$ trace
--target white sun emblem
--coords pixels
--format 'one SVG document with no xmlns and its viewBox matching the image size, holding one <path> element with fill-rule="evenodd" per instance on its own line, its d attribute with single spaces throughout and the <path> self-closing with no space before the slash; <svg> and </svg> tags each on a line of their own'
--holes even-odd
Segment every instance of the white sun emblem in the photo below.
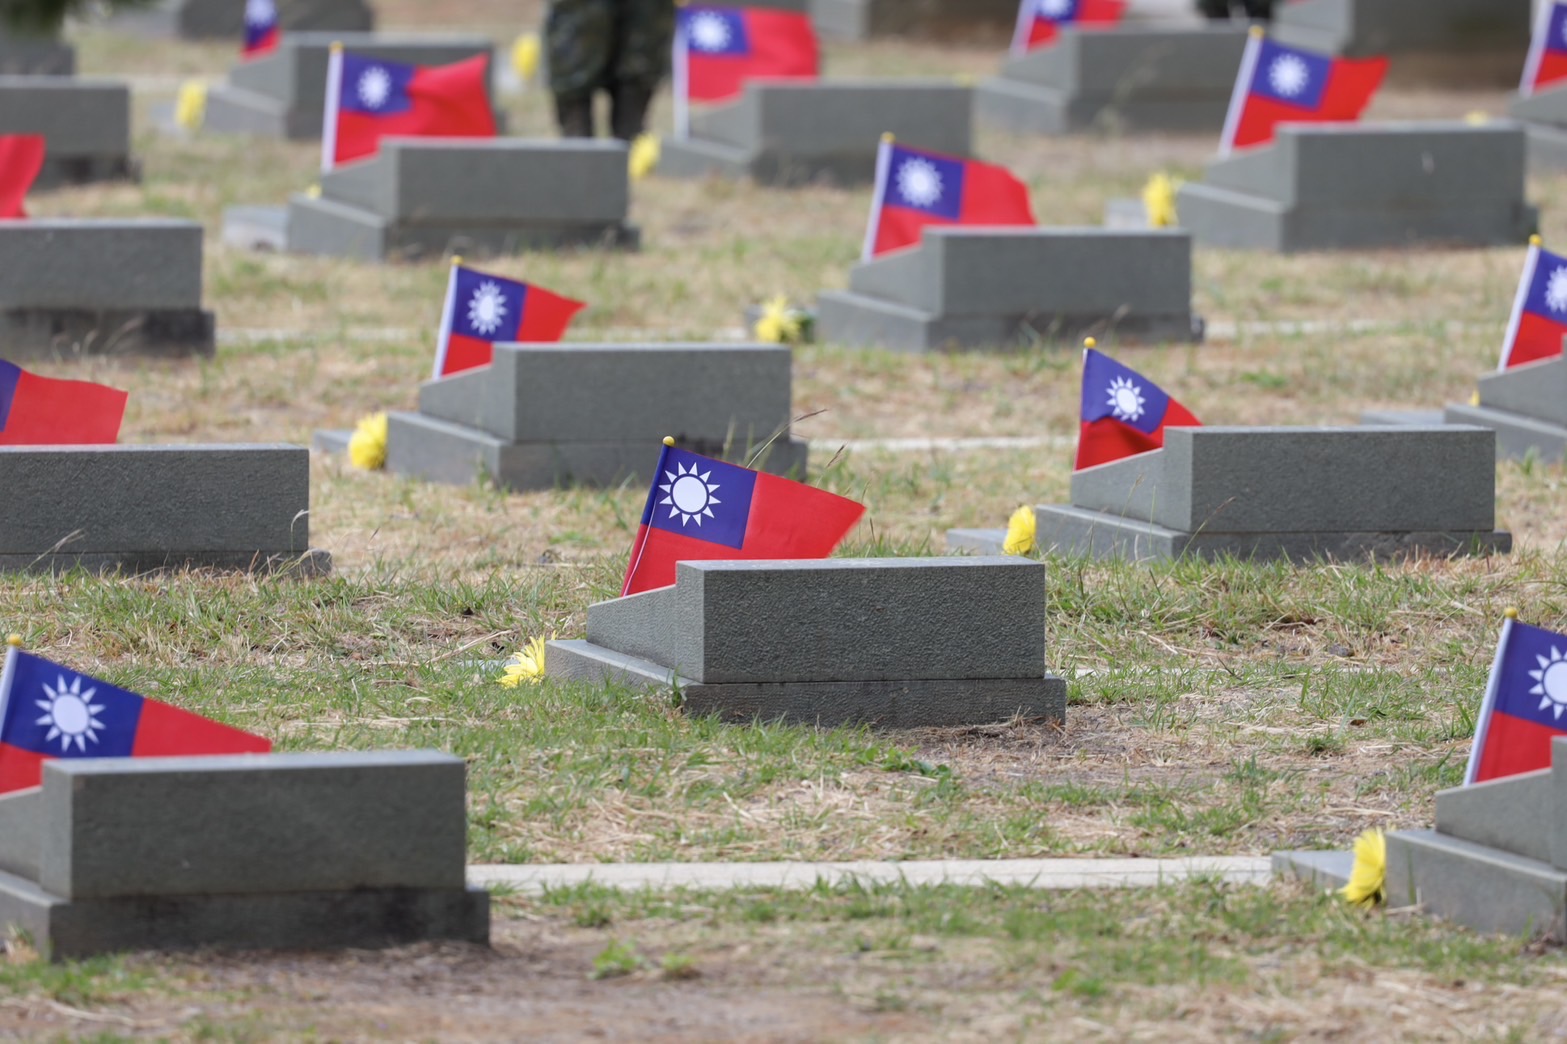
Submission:
<svg viewBox="0 0 1567 1044">
<path fill-rule="evenodd" d="M 48 699 L 35 701 L 36 706 L 45 712 L 34 724 L 50 726 L 45 742 L 59 738 L 61 752 L 69 750 L 73 742 L 78 750 L 85 753 L 87 741 L 97 743 L 99 739 L 97 732 L 105 726 L 96 717 L 105 707 L 92 703 L 96 688 L 82 692 L 82 677 L 76 676 L 68 687 L 63 676 L 58 676 L 57 687 L 43 686 Z"/>
<path fill-rule="evenodd" d="M 944 189 L 941 176 L 935 165 L 927 160 L 915 158 L 904 161 L 897 173 L 898 190 L 901 196 L 910 203 L 920 207 L 932 206 L 941 199 Z"/>
<path fill-rule="evenodd" d="M 1567 660 L 1559 650 L 1552 646 L 1550 658 L 1536 655 L 1541 670 L 1529 671 L 1529 676 L 1539 683 L 1530 690 L 1530 695 L 1540 695 L 1542 699 L 1538 710 L 1553 709 L 1555 720 L 1560 720 L 1567 709 Z"/>
<path fill-rule="evenodd" d="M 1557 267 L 1548 278 L 1545 296 L 1546 305 L 1553 311 L 1558 313 L 1567 311 L 1567 267 Z"/>
<path fill-rule="evenodd" d="M 1114 418 L 1125 421 L 1135 421 L 1142 416 L 1146 402 L 1139 387 L 1128 378 L 1118 377 L 1113 379 L 1108 389 L 1108 405 L 1112 408 Z"/>
<path fill-rule="evenodd" d="M 690 31 L 691 42 L 700 50 L 710 52 L 720 52 L 730 44 L 731 32 L 727 20 L 721 15 L 711 12 L 700 12 L 692 20 Z"/>
<path fill-rule="evenodd" d="M 1071 12 L 1072 0 L 1038 0 L 1038 11 L 1041 16 L 1048 19 L 1059 19 L 1065 17 Z"/>
<path fill-rule="evenodd" d="M 498 330 L 508 313 L 504 293 L 498 285 L 490 281 L 485 281 L 474 293 L 468 307 L 468 319 L 471 326 L 479 333 L 486 336 L 493 334 Z"/>
<path fill-rule="evenodd" d="M 677 463 L 677 473 L 664 472 L 668 483 L 659 485 L 659 490 L 666 494 L 660 505 L 670 505 L 669 518 L 680 517 L 683 527 L 694 519 L 700 528 L 703 517 L 716 518 L 710 507 L 722 503 L 714 494 L 720 488 L 718 484 L 710 483 L 711 470 L 699 475 L 694 464 L 690 470 Z"/>
<path fill-rule="evenodd" d="M 1276 92 L 1282 95 L 1292 97 L 1304 91 L 1310 79 L 1310 72 L 1305 62 L 1295 55 L 1284 55 L 1275 60 L 1269 70 L 1270 84 Z"/>
<path fill-rule="evenodd" d="M 357 88 L 359 100 L 371 109 L 378 109 L 385 105 L 389 99 L 392 88 L 391 75 L 381 66 L 372 66 L 361 75 Z"/>
<path fill-rule="evenodd" d="M 276 17 L 276 10 L 274 0 L 246 0 L 245 11 L 245 20 L 248 25 L 261 27 L 272 24 Z"/>
</svg>

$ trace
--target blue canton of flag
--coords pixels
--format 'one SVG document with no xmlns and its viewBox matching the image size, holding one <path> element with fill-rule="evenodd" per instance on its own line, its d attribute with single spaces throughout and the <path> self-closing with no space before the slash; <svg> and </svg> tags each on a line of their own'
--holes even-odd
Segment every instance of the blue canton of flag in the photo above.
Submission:
<svg viewBox="0 0 1567 1044">
<path fill-rule="evenodd" d="M 887 175 L 890 184 L 886 186 L 885 201 L 887 205 L 909 208 L 954 221 L 959 221 L 963 210 L 964 166 L 962 161 L 894 146 L 891 152 Z"/>
<path fill-rule="evenodd" d="M 1548 25 L 1547 34 L 1544 43 L 1546 49 L 1559 54 L 1567 54 L 1567 6 L 1559 2 L 1553 5 Z"/>
<path fill-rule="evenodd" d="M 1513 621 L 1509 641 L 1500 661 L 1495 708 L 1503 713 L 1558 730 L 1567 729 L 1567 656 L 1567 636 Z"/>
<path fill-rule="evenodd" d="M 737 10 L 702 7 L 682 9 L 679 13 L 680 31 L 690 48 L 705 55 L 744 57 L 751 51 L 745 20 Z"/>
<path fill-rule="evenodd" d="M 515 340 L 523 316 L 528 288 L 525 284 L 459 267 L 455 275 L 453 331 L 458 334 L 493 342 L 508 343 Z"/>
<path fill-rule="evenodd" d="M 689 537 L 738 549 L 744 546 L 757 475 L 754 471 L 687 452 L 677 448 L 670 448 L 666 455 L 643 517 L 643 524 Z"/>
<path fill-rule="evenodd" d="M 381 116 L 405 112 L 414 107 L 408 88 L 418 70 L 414 65 L 383 61 L 344 52 L 342 59 L 340 98 L 340 111 Z"/>
<path fill-rule="evenodd" d="M 144 700 L 138 695 L 72 671 L 35 656 L 17 652 L 9 658 L 0 691 L 4 717 L 0 724 L 0 743 L 50 757 L 73 758 L 129 757 L 132 753 Z"/>
<path fill-rule="evenodd" d="M 1085 423 L 1111 418 L 1151 435 L 1158 431 L 1169 409 L 1170 397 L 1155 384 L 1134 371 L 1095 351 L 1087 351 L 1085 355 L 1081 410 L 1081 418 Z"/>
<path fill-rule="evenodd" d="M 1080 0 L 1035 0 L 1035 14 L 1037 18 L 1056 23 L 1071 23 L 1077 19 Z"/>
<path fill-rule="evenodd" d="M 1260 48 L 1252 85 L 1252 94 L 1288 104 L 1314 110 L 1320 108 L 1333 66 L 1332 58 L 1298 50 L 1264 39 Z"/>
</svg>

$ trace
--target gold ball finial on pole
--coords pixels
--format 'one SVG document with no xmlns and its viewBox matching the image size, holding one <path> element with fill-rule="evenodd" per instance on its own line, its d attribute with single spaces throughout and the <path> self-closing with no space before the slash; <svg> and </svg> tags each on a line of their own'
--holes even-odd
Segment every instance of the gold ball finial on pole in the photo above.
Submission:
<svg viewBox="0 0 1567 1044">
<path fill-rule="evenodd" d="M 1509 607 L 1504 610 L 1504 617 L 1509 620 L 1516 620 L 1519 616 L 1519 610 L 1515 607 Z"/>
</svg>

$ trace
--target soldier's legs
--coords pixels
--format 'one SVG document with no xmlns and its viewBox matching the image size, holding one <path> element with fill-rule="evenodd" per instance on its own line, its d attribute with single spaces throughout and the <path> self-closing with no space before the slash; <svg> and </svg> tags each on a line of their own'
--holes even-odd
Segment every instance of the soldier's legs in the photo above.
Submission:
<svg viewBox="0 0 1567 1044">
<path fill-rule="evenodd" d="M 616 137 L 630 142 L 645 131 L 648 110 L 659 84 L 668 72 L 675 20 L 674 0 L 617 0 L 619 17 L 613 68 L 611 132 Z"/>
<path fill-rule="evenodd" d="M 616 0 L 551 0 L 545 31 L 549 55 L 550 85 L 556 100 L 557 117 L 563 135 L 569 137 L 590 137 L 594 136 L 593 97 L 596 90 L 609 85 L 608 79 L 614 57 L 615 38 Z"/>
<path fill-rule="evenodd" d="M 1200 13 L 1205 17 L 1211 19 L 1228 19 L 1230 15 L 1230 0 L 1197 0 L 1197 6 Z"/>
<path fill-rule="evenodd" d="M 1249 17 L 1256 20 L 1267 21 L 1271 19 L 1275 4 L 1274 0 L 1245 0 L 1244 6 Z"/>
</svg>

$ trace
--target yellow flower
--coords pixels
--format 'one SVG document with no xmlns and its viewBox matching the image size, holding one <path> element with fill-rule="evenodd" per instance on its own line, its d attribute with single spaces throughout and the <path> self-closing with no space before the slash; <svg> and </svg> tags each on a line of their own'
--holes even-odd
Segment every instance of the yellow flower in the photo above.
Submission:
<svg viewBox="0 0 1567 1044">
<path fill-rule="evenodd" d="M 1142 196 L 1150 228 L 1175 227 L 1178 223 L 1176 204 L 1177 182 L 1164 173 L 1157 173 L 1151 177 L 1143 191 Z"/>
<path fill-rule="evenodd" d="M 379 470 L 384 467 L 387 455 L 388 421 L 385 411 L 362 418 L 358 423 L 349 443 L 348 451 L 351 462 L 355 467 L 366 470 Z"/>
<path fill-rule="evenodd" d="M 1472 111 L 1465 115 L 1465 123 L 1472 126 L 1482 126 L 1487 124 L 1491 121 L 1489 114 L 1483 111 Z"/>
<path fill-rule="evenodd" d="M 1026 505 L 1017 509 L 1009 519 L 1003 550 L 1005 554 L 1020 556 L 1029 554 L 1036 549 L 1037 524 L 1034 510 Z"/>
<path fill-rule="evenodd" d="M 657 135 L 649 133 L 640 134 L 632 143 L 629 152 L 629 172 L 632 180 L 641 180 L 656 169 L 661 157 L 661 142 Z"/>
<path fill-rule="evenodd" d="M 504 673 L 498 680 L 503 687 L 518 688 L 524 680 L 530 684 L 538 684 L 542 681 L 545 671 L 546 641 L 543 637 L 536 637 L 529 640 L 513 661 L 505 666 Z"/>
<path fill-rule="evenodd" d="M 1386 841 L 1382 829 L 1371 829 L 1362 833 L 1356 840 L 1354 846 L 1354 863 L 1349 882 L 1339 891 L 1348 902 L 1367 909 L 1385 902 L 1385 889 L 1387 865 Z"/>
<path fill-rule="evenodd" d="M 784 344 L 798 343 L 802 334 L 802 327 L 800 319 L 790 307 L 786 296 L 780 295 L 762 304 L 761 316 L 754 325 L 754 336 L 763 343 Z"/>
<path fill-rule="evenodd" d="M 191 80 L 181 84 L 178 93 L 175 111 L 175 120 L 180 127 L 191 133 L 199 130 L 204 121 L 207 87 L 203 81 Z"/>
<path fill-rule="evenodd" d="M 519 36 L 513 46 L 511 54 L 512 66 L 517 76 L 524 82 L 531 82 L 536 74 L 539 66 L 541 50 L 541 43 L 538 35 L 529 33 Z"/>
</svg>

